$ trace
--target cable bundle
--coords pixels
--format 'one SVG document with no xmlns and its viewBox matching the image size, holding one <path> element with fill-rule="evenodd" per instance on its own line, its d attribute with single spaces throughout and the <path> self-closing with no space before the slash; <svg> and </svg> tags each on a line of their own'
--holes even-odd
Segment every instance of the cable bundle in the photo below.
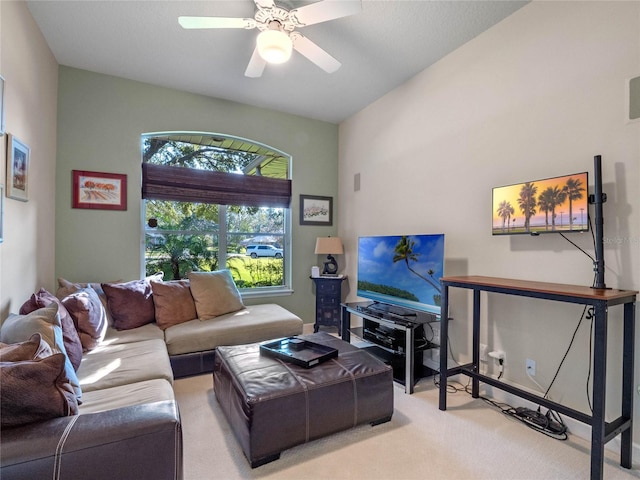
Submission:
<svg viewBox="0 0 640 480">
<path fill-rule="evenodd" d="M 568 436 L 568 429 L 560 416 L 555 412 L 551 410 L 547 410 L 546 414 L 541 413 L 540 407 L 536 410 L 532 410 L 525 407 L 513 407 L 507 404 L 496 402 L 488 398 L 480 396 L 482 400 L 500 409 L 501 412 L 521 422 L 530 428 L 558 440 L 567 440 Z"/>
</svg>

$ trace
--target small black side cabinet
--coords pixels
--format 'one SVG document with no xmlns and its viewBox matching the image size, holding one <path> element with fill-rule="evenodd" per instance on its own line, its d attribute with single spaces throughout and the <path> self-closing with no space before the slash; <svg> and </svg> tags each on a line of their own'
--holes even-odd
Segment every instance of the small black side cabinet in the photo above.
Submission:
<svg viewBox="0 0 640 480">
<path fill-rule="evenodd" d="M 341 304 L 342 282 L 346 280 L 346 276 L 337 276 L 333 277 L 327 276 L 325 277 L 311 277 L 315 284 L 316 290 L 316 318 L 314 326 L 314 332 L 318 332 L 320 326 L 328 326 L 337 327 L 339 332 L 341 325 Z"/>
</svg>

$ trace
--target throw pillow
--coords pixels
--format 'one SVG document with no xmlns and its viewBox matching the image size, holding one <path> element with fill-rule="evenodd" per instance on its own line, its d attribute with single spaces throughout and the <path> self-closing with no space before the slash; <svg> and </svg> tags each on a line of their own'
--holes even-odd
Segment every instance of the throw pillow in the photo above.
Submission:
<svg viewBox="0 0 640 480">
<path fill-rule="evenodd" d="M 79 404 L 81 401 L 82 393 L 79 380 L 72 365 L 67 355 L 63 340 L 62 330 L 58 313 L 58 304 L 54 302 L 48 306 L 37 310 L 26 315 L 10 314 L 0 329 L 0 341 L 6 343 L 17 343 L 29 340 L 34 333 L 40 333 L 41 337 L 50 347 L 53 353 L 63 353 L 66 360 L 65 365 L 65 374 L 75 393 Z"/>
<path fill-rule="evenodd" d="M 61 353 L 57 353 L 43 359 L 17 362 L 0 362 L 0 383 L 2 387 L 2 394 L 0 398 L 1 428 L 10 427 L 58 417 L 78 414 L 78 403 L 72 387 L 68 383 L 65 373 L 66 356 Z"/>
<path fill-rule="evenodd" d="M 237 311 L 245 307 L 240 294 L 229 270 L 221 270 L 212 272 L 192 272 L 188 273 L 190 284 L 191 292 L 194 299 L 197 313 L 199 319 L 204 320 L 212 318 L 228 313 Z"/>
<path fill-rule="evenodd" d="M 114 327 L 119 330 L 126 330 L 136 328 L 155 321 L 155 312 L 150 281 L 146 279 L 116 284 L 112 283 L 101 284 L 106 295 L 108 307 L 112 315 Z"/>
<path fill-rule="evenodd" d="M 85 351 L 89 351 L 97 347 L 104 338 L 108 327 L 108 323 L 105 310 L 96 291 L 90 287 L 86 287 L 79 290 L 69 295 L 62 300 L 62 303 L 68 311 L 72 318 L 79 335 L 82 346 Z"/>
<path fill-rule="evenodd" d="M 90 287 L 94 289 L 98 295 L 106 313 L 109 326 L 113 323 L 110 313 L 108 309 L 106 296 L 100 283 L 73 283 L 59 276 L 58 281 L 58 288 L 56 292 L 56 297 L 61 300 L 81 289 Z M 114 281 L 113 283 L 119 283 L 119 281 Z"/>
<path fill-rule="evenodd" d="M 194 300 L 192 296 L 188 280 L 176 280 L 178 281 L 160 282 L 151 282 L 152 291 L 155 308 L 155 320 L 159 327 L 164 330 L 171 326 L 198 318 Z"/>
<path fill-rule="evenodd" d="M 37 360 L 51 356 L 53 352 L 48 344 L 44 341 L 39 333 L 35 333 L 25 342 L 14 344 L 10 344 L 0 343 L 0 362 L 12 362 L 28 360 Z"/>
<path fill-rule="evenodd" d="M 19 313 L 23 315 L 30 313 L 40 308 L 46 307 L 53 302 L 58 303 L 58 312 L 60 317 L 63 334 L 63 339 L 68 357 L 76 372 L 80 365 L 82 359 L 83 347 L 72 318 L 67 310 L 59 299 L 42 287 L 38 292 L 32 295 L 29 300 L 21 306 Z"/>
</svg>

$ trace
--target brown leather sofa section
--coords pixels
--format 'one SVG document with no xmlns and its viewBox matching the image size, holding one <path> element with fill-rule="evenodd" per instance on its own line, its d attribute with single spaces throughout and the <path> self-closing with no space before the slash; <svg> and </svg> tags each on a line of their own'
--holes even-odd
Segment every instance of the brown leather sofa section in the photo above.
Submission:
<svg viewBox="0 0 640 480">
<path fill-rule="evenodd" d="M 339 349 L 339 356 L 308 369 L 261 354 L 258 344 L 218 348 L 214 366 L 214 389 L 216 397 L 245 455 L 253 468 L 278 459 L 282 450 L 369 422 L 374 425 L 391 420 L 393 412 L 393 380 L 392 369 L 370 354 L 326 333 L 321 333 L 300 336 L 311 341 Z"/>
<path fill-rule="evenodd" d="M 163 401 L 97 413 L 65 417 L 9 429 L 2 430 L 1 480 L 48 479 L 83 480 L 137 480 L 143 478 L 158 480 L 181 480 L 183 476 L 182 460 L 183 456 L 182 433 L 178 409 L 175 401 Z"/>
</svg>

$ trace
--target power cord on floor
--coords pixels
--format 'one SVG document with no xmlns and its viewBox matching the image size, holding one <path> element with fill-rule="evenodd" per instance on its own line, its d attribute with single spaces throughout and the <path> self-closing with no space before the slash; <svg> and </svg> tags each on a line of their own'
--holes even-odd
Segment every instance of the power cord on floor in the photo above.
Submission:
<svg viewBox="0 0 640 480">
<path fill-rule="evenodd" d="M 451 393 L 451 394 L 463 391 L 467 393 L 471 394 L 471 388 L 470 390 L 471 381 L 470 377 L 468 383 L 465 385 L 457 381 L 448 379 L 447 382 L 447 393 Z M 440 385 L 440 374 L 434 374 L 433 379 L 434 384 L 438 389 Z"/>
<path fill-rule="evenodd" d="M 505 403 L 500 403 L 485 397 L 479 397 L 487 403 L 501 410 L 501 412 L 519 421 L 534 430 L 555 439 L 564 441 L 568 439 L 567 428 L 562 419 L 556 412 L 549 410 L 543 415 L 539 406 L 537 410 L 533 410 L 525 407 L 513 407 Z"/>
<path fill-rule="evenodd" d="M 483 396 L 478 397 L 485 402 L 497 408 L 503 413 L 519 421 L 534 430 L 555 439 L 564 441 L 568 439 L 568 428 L 560 416 L 555 411 L 549 410 L 543 415 L 539 406 L 537 410 L 533 410 L 525 407 L 514 407 L 506 403 L 502 403 Z M 447 393 L 455 393 L 463 391 L 471 395 L 471 377 L 466 385 L 459 382 L 450 380 L 447 381 Z M 440 382 L 439 374 L 433 376 L 434 385 L 439 388 Z"/>
</svg>

